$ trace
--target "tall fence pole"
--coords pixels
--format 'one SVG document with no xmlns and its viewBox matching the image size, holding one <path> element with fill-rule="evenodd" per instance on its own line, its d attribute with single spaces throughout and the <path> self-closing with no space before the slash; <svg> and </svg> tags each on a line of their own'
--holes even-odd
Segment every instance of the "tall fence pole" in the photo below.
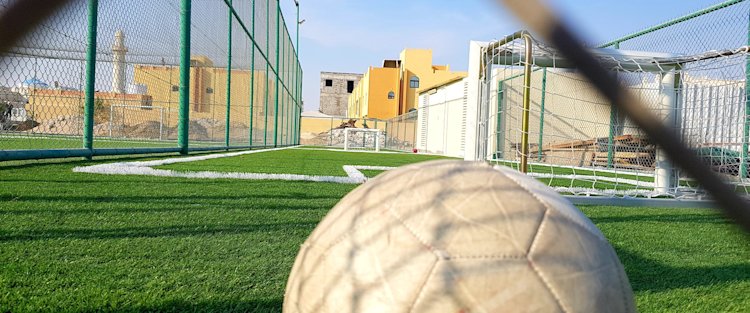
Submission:
<svg viewBox="0 0 750 313">
<path fill-rule="evenodd" d="M 255 52 L 257 46 L 253 45 L 251 55 L 251 72 L 250 95 L 249 122 L 249 140 L 248 145 L 253 147 L 253 137 L 254 131 L 253 127 L 254 117 L 255 91 Z M 255 40 L 256 10 L 256 0 L 252 0 L 252 24 L 251 28 L 252 36 L 253 40 Z"/>
<path fill-rule="evenodd" d="M 95 82 L 96 56 L 98 24 L 98 0 L 88 0 L 88 42 L 86 60 L 86 82 L 85 91 L 84 116 L 83 143 L 83 147 L 89 150 L 93 150 L 93 135 L 94 121 L 95 99 Z M 86 158 L 90 160 L 91 156 Z"/>
<path fill-rule="evenodd" d="M 279 118 L 278 114 L 279 110 L 279 87 L 280 79 L 279 75 L 280 55 L 281 30 L 280 25 L 280 2 L 276 1 L 277 14 L 276 21 L 276 63 L 275 70 L 276 74 L 275 89 L 275 97 L 274 120 L 274 138 L 273 142 L 275 147 L 279 146 L 278 145 L 278 126 Z"/>
<path fill-rule="evenodd" d="M 270 92 L 269 90 L 270 84 L 269 82 L 270 78 L 269 72 L 271 71 L 269 66 L 270 60 L 267 59 L 266 62 L 265 88 L 264 113 L 264 137 L 263 146 L 266 147 L 268 146 L 268 108 Z M 266 56 L 269 56 L 270 48 L 270 4 L 267 0 L 266 5 Z"/>
<path fill-rule="evenodd" d="M 288 91 L 283 94 L 282 102 L 282 111 L 284 111 L 281 122 L 281 129 L 282 135 L 281 139 L 281 144 L 284 145 L 288 144 L 289 136 L 289 96 L 288 98 L 289 89 L 285 90 Z M 284 44 L 284 49 L 283 60 L 281 61 L 283 65 L 283 72 L 281 66 L 276 70 L 283 73 L 284 73 L 283 80 L 284 78 L 284 86 L 288 86 L 288 77 L 286 69 L 289 62 L 289 48 Z M 291 38 L 288 39 L 291 41 Z"/>
<path fill-rule="evenodd" d="M 547 79 L 547 67 L 543 68 L 542 85 L 541 90 L 540 113 L 540 125 L 538 145 L 538 160 L 540 163 L 543 159 L 543 138 L 544 132 L 545 110 L 546 97 Z"/>
<path fill-rule="evenodd" d="M 304 112 L 303 89 L 304 72 L 302 69 L 301 64 L 298 63 L 298 68 L 300 79 L 298 83 L 298 89 L 299 109 L 299 113 L 298 117 L 299 121 L 298 126 L 298 131 L 297 135 L 298 139 L 298 144 L 301 144 L 301 129 L 302 113 Z"/>
<path fill-rule="evenodd" d="M 742 147 L 742 154 L 740 168 L 741 181 L 748 177 L 748 157 L 750 134 L 750 56 L 746 57 L 745 80 L 745 102 L 744 123 L 744 127 Z M 748 45 L 750 45 L 750 15 L 748 21 Z"/>
<path fill-rule="evenodd" d="M 294 145 L 300 145 L 301 127 L 300 128 L 301 121 L 301 113 L 303 110 L 301 103 L 301 75 L 300 77 L 301 72 L 299 68 L 300 60 L 300 47 L 299 42 L 300 20 L 300 10 L 299 1 L 295 1 L 296 9 L 296 42 L 295 44 L 297 60 L 297 67 L 295 70 L 295 95 L 296 105 L 295 114 Z"/>
<path fill-rule="evenodd" d="M 504 84 L 505 80 L 498 81 L 497 94 L 497 110 L 496 133 L 496 149 L 495 158 L 499 160 L 504 158 L 504 154 L 505 132 L 504 118 L 503 114 L 505 113 L 503 108 L 504 92 Z"/>
<path fill-rule="evenodd" d="M 189 99 L 190 77 L 191 25 L 191 0 L 182 0 L 181 5 L 181 22 L 180 61 L 180 76 L 179 113 L 178 136 L 178 144 L 182 154 L 187 156 L 189 147 Z"/>
<path fill-rule="evenodd" d="M 232 34 L 233 18 L 232 5 L 233 1 L 229 0 L 228 11 L 228 41 L 227 64 L 227 76 L 226 99 L 225 136 L 225 146 L 228 147 L 230 146 L 230 132 L 231 104 L 232 62 Z"/>
</svg>

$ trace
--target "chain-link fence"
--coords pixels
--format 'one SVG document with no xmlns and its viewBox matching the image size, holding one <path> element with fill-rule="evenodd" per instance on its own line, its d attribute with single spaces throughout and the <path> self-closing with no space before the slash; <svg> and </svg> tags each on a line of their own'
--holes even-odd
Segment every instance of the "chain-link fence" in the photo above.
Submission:
<svg viewBox="0 0 750 313">
<path fill-rule="evenodd" d="M 387 120 L 385 134 L 386 138 L 385 149 L 400 151 L 411 152 L 416 148 L 417 131 L 419 111 L 415 110 L 394 118 Z"/>
<path fill-rule="evenodd" d="M 0 160 L 124 153 L 186 152 L 195 150 L 298 145 L 302 72 L 292 39 L 286 25 L 297 25 L 296 21 L 285 22 L 278 0 L 180 0 L 146 1 L 82 0 L 72 2 L 43 23 L 0 59 Z M 0 0 L 0 11 L 8 8 L 15 0 Z M 119 151 L 104 151 L 115 148 Z"/>
<path fill-rule="evenodd" d="M 535 40 L 524 42 L 520 36 L 485 48 L 484 57 L 487 67 L 480 89 L 484 111 L 480 115 L 480 154 L 501 164 L 517 167 L 543 180 L 560 191 L 580 195 L 590 194 L 686 197 L 700 195 L 690 178 L 680 173 L 642 131 L 621 115 L 576 71 L 566 67 L 566 62 L 556 51 Z M 634 94 L 699 153 L 702 159 L 727 179 L 743 186 L 747 176 L 748 137 L 747 108 L 750 103 L 747 96 L 748 36 L 750 1 L 727 1 L 709 8 L 602 45 L 603 50 L 593 50 L 604 67 L 608 68 Z M 530 74 L 523 71 L 527 62 L 523 56 L 528 46 L 532 55 Z"/>
<path fill-rule="evenodd" d="M 386 145 L 388 149 L 429 153 L 486 160 L 520 169 L 522 163 L 527 164 L 527 172 L 561 192 L 579 195 L 591 195 L 695 197 L 702 195 L 692 180 L 670 165 L 665 156 L 639 128 L 612 108 L 611 104 L 552 48 L 531 38 L 532 55 L 530 74 L 525 76 L 525 51 L 524 32 L 506 41 L 487 44 L 476 43 L 482 65 L 474 64 L 480 74 L 444 85 L 421 92 L 418 110 L 386 121 Z M 592 49 L 604 66 L 645 103 L 701 155 L 704 161 L 741 189 L 748 189 L 748 146 L 750 134 L 748 85 L 750 0 L 723 1 L 710 7 L 598 46 L 605 49 Z"/>
</svg>

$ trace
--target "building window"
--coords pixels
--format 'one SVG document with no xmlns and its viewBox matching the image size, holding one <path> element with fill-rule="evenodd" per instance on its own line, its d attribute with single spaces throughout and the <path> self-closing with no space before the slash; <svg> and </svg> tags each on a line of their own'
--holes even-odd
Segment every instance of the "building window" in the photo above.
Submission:
<svg viewBox="0 0 750 313">
<path fill-rule="evenodd" d="M 419 88 L 420 84 L 420 81 L 418 77 L 416 76 L 412 76 L 410 79 L 410 88 Z"/>
<path fill-rule="evenodd" d="M 388 99 L 391 100 L 395 99 L 395 93 L 392 91 L 391 90 L 388 94 Z"/>
<path fill-rule="evenodd" d="M 179 90 L 179 86 L 175 85 L 172 85 L 171 89 L 173 93 L 174 92 L 178 92 Z"/>
<path fill-rule="evenodd" d="M 353 92 L 355 87 L 354 82 L 355 81 L 347 81 L 347 91 L 348 93 L 352 93 Z"/>
<path fill-rule="evenodd" d="M 325 86 L 328 87 L 332 87 L 333 85 L 333 80 L 329 79 L 326 79 L 325 82 Z"/>
<path fill-rule="evenodd" d="M 207 94 L 212 94 L 214 93 L 214 89 L 212 88 L 207 88 L 206 91 Z"/>
</svg>

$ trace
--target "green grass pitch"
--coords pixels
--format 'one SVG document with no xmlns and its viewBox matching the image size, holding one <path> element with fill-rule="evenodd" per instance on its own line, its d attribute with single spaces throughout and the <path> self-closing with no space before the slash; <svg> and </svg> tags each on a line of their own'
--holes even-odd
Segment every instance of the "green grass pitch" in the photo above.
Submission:
<svg viewBox="0 0 750 313">
<path fill-rule="evenodd" d="M 16 136 L 0 136 L 0 150 L 48 149 L 77 149 L 83 147 L 83 138 L 73 136 L 31 135 L 18 135 Z M 177 141 L 135 140 L 96 138 L 93 143 L 94 147 L 103 149 L 110 148 L 170 148 L 177 147 Z M 224 145 L 224 142 L 191 142 L 191 146 L 203 147 L 220 146 Z"/>
<path fill-rule="evenodd" d="M 235 180 L 203 180 L 138 176 L 109 176 L 71 172 L 73 167 L 93 163 L 74 161 L 63 163 L 0 164 L 0 312 L 99 312 L 146 311 L 175 312 L 194 311 L 277 312 L 281 310 L 285 284 L 299 246 L 330 209 L 355 186 L 327 183 Z M 718 311 L 741 312 L 750 307 L 750 243 L 745 234 L 711 210 L 601 207 L 581 207 L 615 247 L 626 268 L 641 312 L 697 312 Z M 311 174 L 344 176 L 342 165 L 397 166 L 436 158 L 415 155 L 352 153 L 295 149 L 166 166 L 177 171 L 199 170 Z M 98 162 L 133 161 L 135 157 Z M 367 171 L 368 176 L 378 175 L 378 171 Z"/>
</svg>

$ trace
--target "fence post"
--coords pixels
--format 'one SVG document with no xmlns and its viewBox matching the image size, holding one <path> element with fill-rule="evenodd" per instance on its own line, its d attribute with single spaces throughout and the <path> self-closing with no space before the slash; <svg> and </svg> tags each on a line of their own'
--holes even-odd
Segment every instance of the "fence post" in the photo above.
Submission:
<svg viewBox="0 0 750 313">
<path fill-rule="evenodd" d="M 297 90 L 298 95 L 299 109 L 299 114 L 298 116 L 299 122 L 297 126 L 297 136 L 298 144 L 301 144 L 301 122 L 302 114 L 304 111 L 304 103 L 302 93 L 304 73 L 301 67 L 301 64 L 299 64 L 299 58 L 298 60 L 298 70 L 300 78 L 299 82 L 298 83 L 298 92 Z"/>
<path fill-rule="evenodd" d="M 299 2 L 295 0 L 296 10 L 296 44 L 295 42 L 296 53 L 297 61 L 296 59 L 297 68 L 295 71 L 295 93 L 296 103 L 297 107 L 295 111 L 295 120 L 296 120 L 294 132 L 295 132 L 294 141 L 295 145 L 299 145 L 301 138 L 301 114 L 303 110 L 301 102 L 301 69 L 299 68 L 300 58 L 299 32 L 300 28 L 300 11 Z"/>
<path fill-rule="evenodd" d="M 268 2 L 266 2 L 266 54 L 265 52 L 266 58 L 265 86 L 264 115 L 264 137 L 263 146 L 266 147 L 268 146 L 267 140 L 268 130 L 268 115 L 269 89 L 270 85 L 269 80 L 270 76 L 269 74 L 270 68 L 269 66 L 270 60 L 268 59 L 270 50 L 270 6 Z"/>
<path fill-rule="evenodd" d="M 251 70 L 250 97 L 249 120 L 249 141 L 248 145 L 252 147 L 253 145 L 253 139 L 254 131 L 253 127 L 254 117 L 254 111 L 255 96 L 255 51 L 257 47 L 254 43 L 252 46 L 251 59 Z M 255 35 L 256 5 L 256 1 L 254 0 L 252 2 L 252 24 L 251 29 L 253 42 L 255 42 Z"/>
<path fill-rule="evenodd" d="M 400 132 L 401 121 L 402 117 L 400 116 L 398 116 L 396 122 L 396 128 L 395 137 L 398 141 L 401 135 Z M 399 150 L 403 150 L 403 139 L 402 142 L 397 142 L 397 148 Z"/>
<path fill-rule="evenodd" d="M 181 154 L 187 155 L 189 147 L 189 105 L 190 71 L 191 61 L 190 63 L 191 41 L 191 0 L 182 0 L 181 5 L 181 15 L 180 68 L 180 83 L 179 106 L 178 144 L 181 150 Z"/>
<path fill-rule="evenodd" d="M 95 99 L 95 84 L 96 54 L 98 30 L 98 0 L 88 0 L 88 42 L 86 60 L 86 82 L 85 91 L 84 116 L 83 147 L 93 152 L 93 135 L 94 121 Z M 88 161 L 92 159 L 92 156 L 87 156 Z"/>
<path fill-rule="evenodd" d="M 745 101 L 744 124 L 744 128 L 742 146 L 742 154 L 740 168 L 740 179 L 741 181 L 748 177 L 748 157 L 750 134 L 750 56 L 748 56 L 746 60 L 745 77 Z M 748 45 L 750 45 L 750 21 L 748 27 Z"/>
<path fill-rule="evenodd" d="M 617 116 L 618 114 L 617 109 L 615 105 L 610 105 L 610 123 L 608 139 L 608 143 L 607 166 L 609 168 L 614 168 L 614 158 L 615 150 L 614 135 L 616 131 Z M 620 49 L 620 42 L 614 42 L 614 49 Z"/>
<path fill-rule="evenodd" d="M 280 55 L 280 44 L 281 40 L 280 27 L 280 3 L 278 0 L 276 3 L 277 12 L 276 19 L 276 62 L 275 71 L 276 75 L 275 90 L 275 97 L 274 120 L 274 147 L 278 147 L 278 125 L 279 119 L 278 115 L 279 107 L 279 85 L 280 79 L 279 75 Z"/>
<path fill-rule="evenodd" d="M 288 47 L 284 49 L 284 60 L 281 62 L 284 66 L 284 77 L 285 81 L 283 82 L 286 87 L 283 96 L 283 119 L 282 123 L 283 129 L 282 131 L 285 136 L 283 136 L 283 145 L 288 145 L 291 137 L 290 130 L 291 115 L 290 104 L 290 100 L 291 95 L 288 83 L 289 83 L 289 76 L 287 70 L 288 63 L 291 58 Z"/>
<path fill-rule="evenodd" d="M 112 139 L 113 137 L 113 128 L 114 106 L 112 105 L 110 105 L 109 126 L 109 139 Z"/>
<path fill-rule="evenodd" d="M 228 36 L 227 69 L 227 77 L 226 100 L 226 107 L 225 130 L 225 146 L 228 148 L 230 145 L 230 126 L 231 104 L 231 92 L 232 60 L 232 35 L 233 15 L 232 11 L 233 7 L 232 5 L 233 1 L 229 0 L 228 5 Z"/>
<path fill-rule="evenodd" d="M 504 84 L 504 80 L 500 80 L 498 83 L 497 92 L 497 110 L 496 133 L 496 149 L 495 158 L 499 160 L 504 158 L 504 136 L 505 126 L 503 122 L 503 116 L 504 112 L 503 107 L 503 102 L 504 92 L 503 88 Z"/>
<path fill-rule="evenodd" d="M 546 95 L 547 75 L 547 70 L 546 66 L 543 70 L 542 85 L 541 89 L 540 114 L 540 126 L 538 146 L 538 161 L 541 162 L 543 158 L 543 138 L 544 130 L 545 108 Z"/>
<path fill-rule="evenodd" d="M 164 109 L 162 106 L 160 109 L 160 116 L 159 135 L 159 141 L 161 141 L 163 140 L 163 136 L 164 114 Z"/>
</svg>

